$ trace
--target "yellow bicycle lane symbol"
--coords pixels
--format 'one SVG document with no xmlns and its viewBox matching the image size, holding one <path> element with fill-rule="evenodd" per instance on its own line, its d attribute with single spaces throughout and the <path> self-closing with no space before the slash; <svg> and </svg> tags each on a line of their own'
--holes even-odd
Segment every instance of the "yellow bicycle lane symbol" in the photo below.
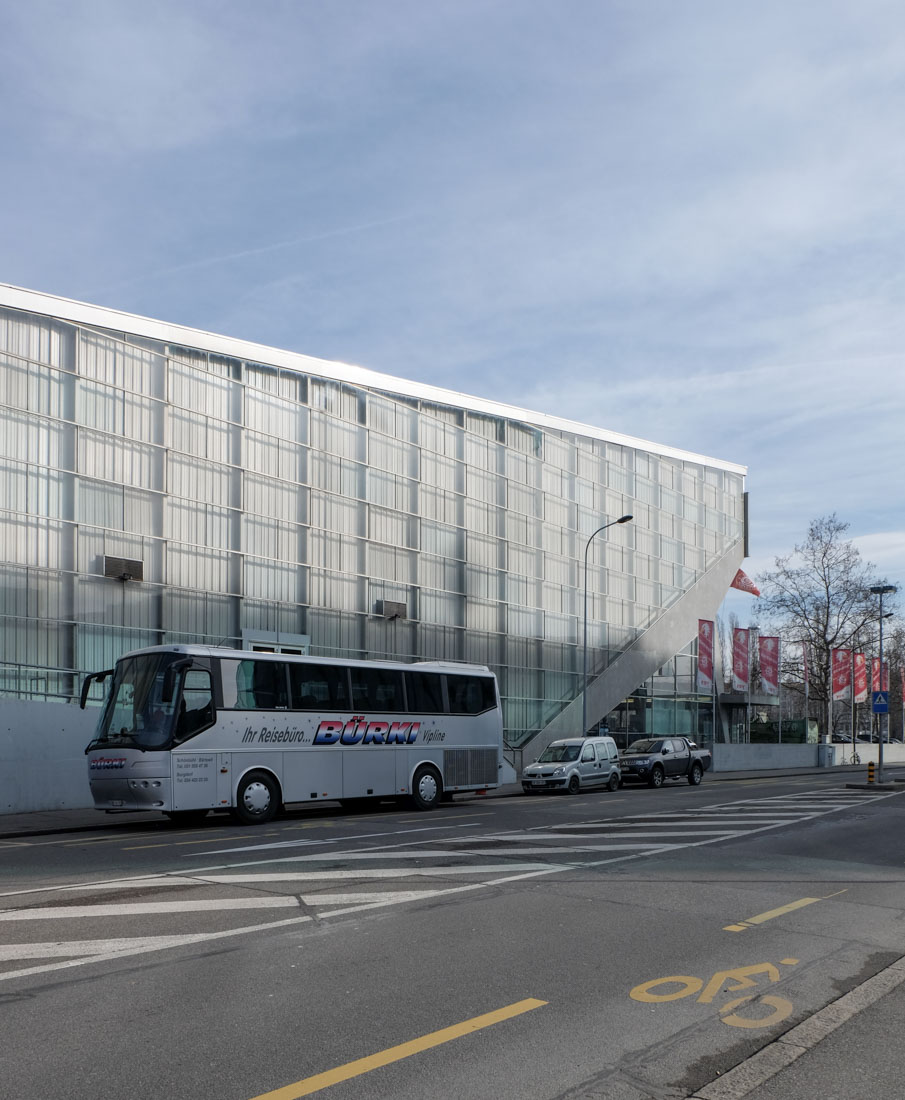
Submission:
<svg viewBox="0 0 905 1100">
<path fill-rule="evenodd" d="M 675 975 L 649 980 L 634 987 L 629 994 L 632 999 L 646 1003 L 665 1003 L 696 995 L 699 1003 L 711 1004 L 717 996 L 755 987 L 765 978 L 774 983 L 780 981 L 782 976 L 778 967 L 770 962 L 717 971 L 706 983 L 701 978 L 685 975 Z M 772 1026 L 787 1018 L 793 1012 L 793 1005 L 785 998 L 771 994 L 753 993 L 732 999 L 719 1008 L 720 1020 L 731 1026 L 752 1029 Z M 790 966 L 797 965 L 798 959 L 782 959 L 779 965 Z M 756 1011 L 751 1015 L 738 1012 L 744 1006 Z M 763 1007 L 769 1010 L 764 1015 Z"/>
</svg>

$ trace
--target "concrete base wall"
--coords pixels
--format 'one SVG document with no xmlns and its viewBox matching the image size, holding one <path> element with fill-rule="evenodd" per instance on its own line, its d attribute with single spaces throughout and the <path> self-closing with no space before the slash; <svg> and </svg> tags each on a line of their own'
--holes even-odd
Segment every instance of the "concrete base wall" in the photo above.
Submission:
<svg viewBox="0 0 905 1100">
<path fill-rule="evenodd" d="M 91 738 L 98 715 L 98 708 L 83 710 L 71 705 L 2 701 L 0 705 L 0 814 L 90 808 L 94 805 L 89 791 L 84 749 Z M 714 771 L 761 770 L 850 764 L 851 747 L 843 745 L 718 744 L 712 746 Z M 884 745 L 884 764 L 905 764 L 905 745 Z M 862 765 L 878 761 L 879 745 L 858 744 L 857 749 Z M 504 782 L 512 782 L 521 770 L 521 752 L 506 764 Z"/>
<path fill-rule="evenodd" d="M 0 814 L 93 808 L 84 749 L 92 737 L 99 713 L 97 706 L 83 710 L 74 705 L 11 701 L 0 701 Z M 502 772 L 501 783 L 515 783 L 517 776 L 511 762 L 506 760 Z"/>
<path fill-rule="evenodd" d="M 717 744 L 712 745 L 714 771 L 737 771 L 800 768 L 828 767 L 851 764 L 852 747 L 842 744 L 819 745 L 815 744 Z M 896 764 L 905 762 L 905 745 L 885 744 L 884 748 L 884 764 Z M 855 746 L 862 765 L 870 761 L 878 762 L 879 746 L 867 743 Z"/>
<path fill-rule="evenodd" d="M 65 809 L 92 808 L 84 750 L 91 738 L 99 713 L 96 707 L 83 710 L 73 705 L 11 701 L 1 701 L 0 706 L 0 814 Z"/>
</svg>

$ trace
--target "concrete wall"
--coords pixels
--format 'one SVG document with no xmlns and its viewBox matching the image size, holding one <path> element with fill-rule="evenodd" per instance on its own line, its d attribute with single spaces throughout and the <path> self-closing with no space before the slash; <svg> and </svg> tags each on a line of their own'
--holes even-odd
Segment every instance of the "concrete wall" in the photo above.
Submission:
<svg viewBox="0 0 905 1100">
<path fill-rule="evenodd" d="M 733 771 L 762 770 L 784 768 L 839 766 L 851 763 L 851 747 L 843 744 L 818 745 L 814 744 L 718 744 L 712 745 L 713 771 Z M 905 745 L 886 744 L 884 748 L 884 764 L 897 764 L 905 762 Z M 879 746 L 871 744 L 858 744 L 856 748 L 862 765 L 871 760 L 878 762 Z"/>
<path fill-rule="evenodd" d="M 83 710 L 73 705 L 11 701 L 1 701 L 0 706 L 0 814 L 9 813 L 92 807 L 84 749 L 91 738 L 99 711 L 96 707 Z"/>
<path fill-rule="evenodd" d="M 93 808 L 84 750 L 92 736 L 99 712 L 97 706 L 81 710 L 78 706 L 15 701 L 0 701 L 0 814 L 67 809 Z M 513 783 L 517 777 L 509 761 L 504 764 L 501 783 Z"/>
</svg>

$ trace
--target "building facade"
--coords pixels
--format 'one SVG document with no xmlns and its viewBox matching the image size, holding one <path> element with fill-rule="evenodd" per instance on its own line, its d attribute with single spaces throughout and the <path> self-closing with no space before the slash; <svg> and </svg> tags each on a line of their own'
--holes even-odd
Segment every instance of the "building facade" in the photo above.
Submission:
<svg viewBox="0 0 905 1100">
<path fill-rule="evenodd" d="M 713 616 L 743 556 L 745 467 L 368 371 L 2 285 L 0 292 L 0 573 L 0 699 L 69 705 L 78 695 L 81 678 L 135 647 L 172 642 L 281 648 L 332 656 L 404 659 L 438 658 L 487 664 L 497 675 L 504 704 L 507 745 L 514 755 L 580 723 L 585 657 L 588 669 L 587 724 L 706 736 L 713 723 L 712 703 L 694 692 L 696 619 Z M 634 519 L 587 540 L 600 525 L 629 512 Z"/>
</svg>

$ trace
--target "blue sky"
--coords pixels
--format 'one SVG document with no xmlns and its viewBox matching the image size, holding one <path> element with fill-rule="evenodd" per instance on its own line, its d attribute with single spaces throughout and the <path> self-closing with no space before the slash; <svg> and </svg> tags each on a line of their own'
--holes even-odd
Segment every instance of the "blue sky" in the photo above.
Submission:
<svg viewBox="0 0 905 1100">
<path fill-rule="evenodd" d="M 905 8 L 887 1 L 732 4 L 714 0 L 403 2 L 182 0 L 34 0 L 0 10 L 2 281 L 448 387 L 749 465 L 752 577 L 804 539 L 809 519 L 836 511 L 863 553 L 892 583 L 905 584 L 904 413 L 905 405 Z M 752 598 L 740 595 L 736 609 L 743 620 Z"/>
</svg>

